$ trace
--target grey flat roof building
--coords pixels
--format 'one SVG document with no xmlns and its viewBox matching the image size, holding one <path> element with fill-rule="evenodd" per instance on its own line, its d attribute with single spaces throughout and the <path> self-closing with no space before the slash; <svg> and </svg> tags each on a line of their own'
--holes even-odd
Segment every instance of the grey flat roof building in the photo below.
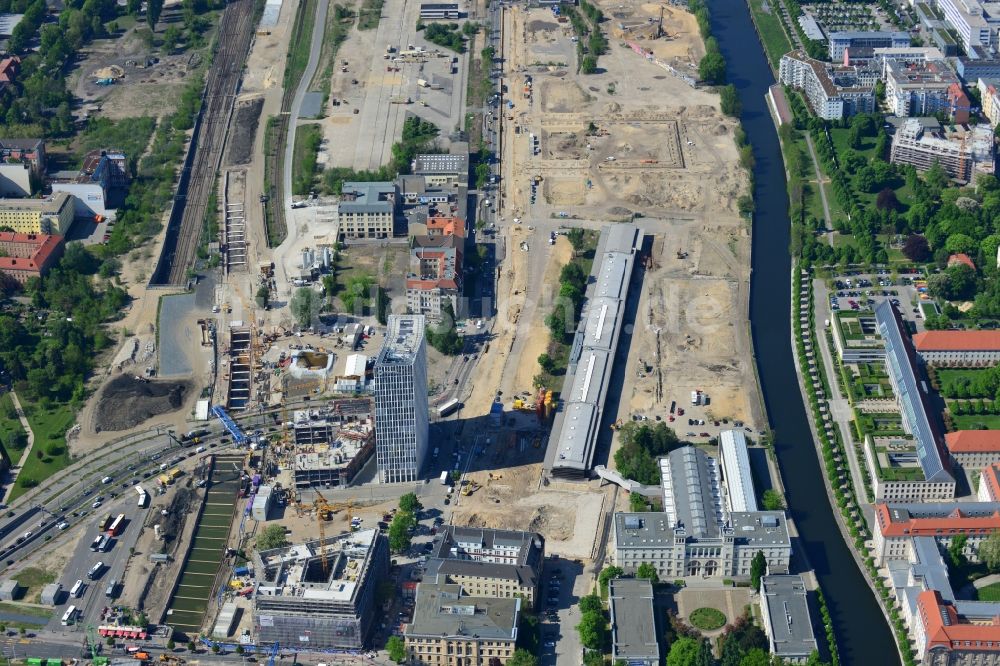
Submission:
<svg viewBox="0 0 1000 666">
<path fill-rule="evenodd" d="M 584 478 L 590 470 L 599 433 L 601 419 L 622 327 L 636 251 L 642 244 L 643 232 L 633 224 L 617 224 L 603 228 L 594 263 L 593 282 L 589 288 L 582 318 L 575 335 L 563 388 L 563 406 L 556 414 L 545 460 L 545 468 L 555 476 L 570 478 Z"/>
<path fill-rule="evenodd" d="M 612 641 L 612 662 L 623 660 L 631 666 L 658 666 L 660 657 L 660 650 L 658 642 L 653 601 L 654 595 L 651 581 L 647 579 L 631 578 L 617 578 L 609 581 L 609 598 Z"/>
<path fill-rule="evenodd" d="M 463 594 L 461 585 L 449 584 L 422 583 L 418 585 L 412 622 L 407 625 L 405 632 L 406 638 L 425 636 L 437 639 L 451 637 L 467 640 L 516 640 L 521 598 L 500 598 L 474 597 Z"/>
<path fill-rule="evenodd" d="M 818 649 L 808 605 L 805 586 L 800 575 L 768 575 L 761 579 L 760 599 L 762 614 L 772 653 L 787 660 L 798 661 L 805 661 L 812 652 Z"/>
<path fill-rule="evenodd" d="M 467 153 L 463 154 L 417 154 L 413 161 L 411 171 L 416 175 L 452 175 L 462 178 L 467 178 L 469 167 L 469 158 Z M 457 12 L 457 4 L 455 8 Z"/>
<path fill-rule="evenodd" d="M 926 401 L 927 387 L 921 389 L 915 353 L 908 335 L 904 332 L 902 319 L 890 301 L 884 300 L 875 307 L 876 321 L 879 333 L 885 345 L 885 364 L 901 412 L 904 428 L 914 436 L 920 465 L 927 482 L 953 483 L 954 479 L 947 468 L 947 457 L 944 453 L 943 439 L 936 425 L 930 418 Z"/>
<path fill-rule="evenodd" d="M 393 182 L 344 182 L 342 186 L 341 201 L 338 207 L 339 212 L 352 213 L 392 213 L 395 207 L 396 187 Z"/>
<path fill-rule="evenodd" d="M 671 526 L 681 526 L 686 528 L 687 534 L 695 538 L 718 538 L 725 522 L 725 509 L 722 498 L 719 471 L 716 461 L 703 451 L 693 446 L 686 446 L 673 451 L 665 457 L 659 459 L 663 497 L 663 509 Z"/>
</svg>

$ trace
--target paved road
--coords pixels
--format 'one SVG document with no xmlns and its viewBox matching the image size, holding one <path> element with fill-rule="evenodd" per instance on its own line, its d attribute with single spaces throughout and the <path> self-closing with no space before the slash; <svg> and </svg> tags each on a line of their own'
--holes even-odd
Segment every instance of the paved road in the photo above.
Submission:
<svg viewBox="0 0 1000 666">
<path fill-rule="evenodd" d="M 285 149 L 282 195 L 286 218 L 290 223 L 293 218 L 291 211 L 292 195 L 292 171 L 296 129 L 302 102 L 316 71 L 321 53 L 329 0 L 319 0 L 311 38 L 310 56 L 307 64 L 294 96 L 291 107 Z M 287 236 L 283 244 L 294 240 L 296 235 L 292 233 L 293 229 L 289 227 Z"/>
</svg>

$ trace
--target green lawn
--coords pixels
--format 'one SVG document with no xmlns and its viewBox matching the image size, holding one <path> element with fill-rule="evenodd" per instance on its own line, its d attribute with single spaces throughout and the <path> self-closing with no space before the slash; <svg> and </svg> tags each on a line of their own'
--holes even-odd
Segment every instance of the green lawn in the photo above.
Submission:
<svg viewBox="0 0 1000 666">
<path fill-rule="evenodd" d="M 0 612 L 21 615 L 25 615 L 47 620 L 52 617 L 52 611 L 48 609 L 29 604 L 25 604 L 8 602 L 0 602 Z"/>
<path fill-rule="evenodd" d="M 696 608 L 689 617 L 689 622 L 696 628 L 704 630 L 713 630 L 722 627 L 726 621 L 726 616 L 720 611 L 711 607 Z"/>
<path fill-rule="evenodd" d="M 58 404 L 44 410 L 36 407 L 26 405 L 22 402 L 30 425 L 35 437 L 35 442 L 32 451 L 18 475 L 18 482 L 11 491 L 10 500 L 14 499 L 28 490 L 30 486 L 22 485 L 21 480 L 28 479 L 40 482 L 68 466 L 71 462 L 65 440 L 65 433 L 75 422 L 75 411 L 70 404 Z"/>
<path fill-rule="evenodd" d="M 786 53 L 793 50 L 778 15 L 774 13 L 775 1 L 768 2 L 768 11 L 764 11 L 763 4 L 765 0 L 750 0 L 750 7 L 753 18 L 763 41 L 767 57 L 772 67 L 776 70 L 781 57 Z"/>
<path fill-rule="evenodd" d="M 980 429 L 1000 429 L 1000 414 L 992 414 L 988 415 L 974 415 L 952 416 L 952 422 L 955 430 Z"/>
<path fill-rule="evenodd" d="M 43 587 L 48 584 L 55 582 L 56 578 L 55 574 L 43 569 L 36 567 L 27 567 L 12 577 L 23 587 L 27 588 L 24 599 L 32 602 L 37 601 L 39 595 Z"/>
<path fill-rule="evenodd" d="M 4 393 L 0 398 L 0 438 L 7 450 L 13 464 L 17 464 L 21 454 L 23 451 L 23 447 L 16 447 L 12 446 L 12 434 L 25 432 L 19 420 L 16 416 L 8 417 L 7 414 L 15 415 L 13 403 L 9 393 Z"/>
<path fill-rule="evenodd" d="M 991 601 L 993 602 L 1000 601 L 1000 583 L 994 583 L 981 588 L 977 589 L 977 596 L 979 601 Z"/>
</svg>

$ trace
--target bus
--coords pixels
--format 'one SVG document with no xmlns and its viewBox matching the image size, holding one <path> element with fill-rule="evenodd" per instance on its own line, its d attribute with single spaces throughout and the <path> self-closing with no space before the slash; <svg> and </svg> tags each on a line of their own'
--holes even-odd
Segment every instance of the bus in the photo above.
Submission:
<svg viewBox="0 0 1000 666">
<path fill-rule="evenodd" d="M 108 527 L 111 523 L 113 519 L 113 514 L 109 514 L 102 519 L 98 526 L 99 531 L 103 532 L 107 530 Z"/>
<path fill-rule="evenodd" d="M 106 552 L 109 548 L 111 541 L 111 537 L 105 534 L 100 537 L 100 541 L 97 547 L 97 552 Z"/>
<path fill-rule="evenodd" d="M 93 540 L 90 547 L 90 551 L 97 552 L 101 547 L 102 541 L 105 537 L 105 535 L 98 534 Z"/>
<path fill-rule="evenodd" d="M 458 409 L 461 405 L 460 401 L 456 399 L 452 399 L 442 404 L 438 409 L 438 416 L 443 417 L 447 416 Z"/>
<path fill-rule="evenodd" d="M 108 536 L 115 537 L 119 536 L 123 530 L 125 525 L 125 514 L 119 514 L 107 529 Z"/>
<path fill-rule="evenodd" d="M 74 584 L 70 590 L 70 596 L 76 598 L 82 596 L 84 584 L 82 580 L 78 579 Z"/>
<path fill-rule="evenodd" d="M 62 616 L 61 623 L 64 626 L 68 626 L 74 623 L 75 618 L 77 609 L 74 605 L 70 605 Z"/>
</svg>

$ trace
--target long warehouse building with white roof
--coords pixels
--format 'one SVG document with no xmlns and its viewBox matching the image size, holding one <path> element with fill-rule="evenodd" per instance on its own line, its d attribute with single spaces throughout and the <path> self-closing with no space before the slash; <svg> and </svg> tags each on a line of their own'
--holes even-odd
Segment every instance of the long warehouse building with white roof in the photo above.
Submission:
<svg viewBox="0 0 1000 666">
<path fill-rule="evenodd" d="M 635 224 L 618 224 L 603 228 L 598 248 L 594 286 L 587 300 L 580 325 L 575 336 L 562 393 L 563 408 L 556 413 L 552 433 L 546 453 L 545 467 L 553 476 L 574 479 L 586 478 L 592 466 L 603 411 L 625 313 L 636 252 L 642 245 L 643 233 Z"/>
</svg>

